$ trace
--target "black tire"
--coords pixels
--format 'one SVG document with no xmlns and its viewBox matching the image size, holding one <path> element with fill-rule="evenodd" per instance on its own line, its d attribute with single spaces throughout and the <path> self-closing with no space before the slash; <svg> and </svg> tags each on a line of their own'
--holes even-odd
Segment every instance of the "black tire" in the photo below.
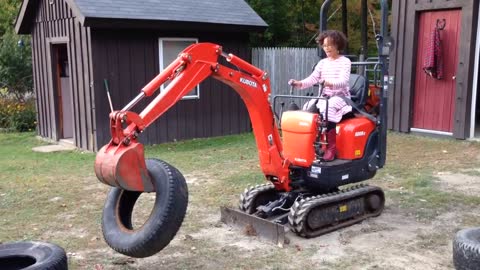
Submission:
<svg viewBox="0 0 480 270">
<path fill-rule="evenodd" d="M 134 206 L 141 192 L 128 191 L 118 188 L 112 188 L 107 197 L 103 211 L 102 228 L 104 237 L 108 245 L 116 251 L 125 255 L 133 257 L 142 258 L 153 255 L 166 247 L 176 234 L 182 223 L 186 212 L 188 201 L 188 192 L 186 182 L 183 175 L 174 167 L 163 161 L 155 159 L 146 159 L 146 165 L 155 189 L 156 196 L 153 209 L 147 221 L 138 229 L 133 229 L 131 217 Z"/>
<path fill-rule="evenodd" d="M 457 270 L 476 270 L 480 269 L 480 228 L 469 228 L 458 231 L 453 242 L 453 259 L 454 265 Z"/>
<path fill-rule="evenodd" d="M 61 270 L 68 269 L 67 257 L 64 249 L 54 244 L 41 242 L 21 241 L 23 242 L 17 242 L 7 243 L 0 245 L 0 269 L 5 270 L 21 270 L 19 269 L 28 270 Z"/>
</svg>

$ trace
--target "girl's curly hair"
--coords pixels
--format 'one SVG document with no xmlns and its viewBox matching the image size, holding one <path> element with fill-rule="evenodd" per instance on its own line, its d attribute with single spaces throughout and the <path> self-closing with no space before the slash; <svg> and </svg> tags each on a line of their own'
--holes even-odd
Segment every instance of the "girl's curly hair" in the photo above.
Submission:
<svg viewBox="0 0 480 270">
<path fill-rule="evenodd" d="M 318 37 L 316 38 L 316 42 L 321 46 L 323 45 L 324 41 L 326 38 L 330 38 L 330 39 L 337 48 L 339 51 L 343 51 L 346 47 L 347 43 L 347 39 L 345 35 L 341 32 L 337 30 L 327 30 L 321 33 L 320 33 Z"/>
</svg>

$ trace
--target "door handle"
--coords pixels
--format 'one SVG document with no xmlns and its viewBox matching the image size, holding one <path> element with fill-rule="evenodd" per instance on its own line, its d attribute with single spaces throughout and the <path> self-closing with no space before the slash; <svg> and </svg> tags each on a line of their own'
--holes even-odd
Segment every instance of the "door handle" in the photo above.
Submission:
<svg viewBox="0 0 480 270">
<path fill-rule="evenodd" d="M 456 80 L 456 75 L 453 75 L 452 78 L 452 80 Z"/>
</svg>

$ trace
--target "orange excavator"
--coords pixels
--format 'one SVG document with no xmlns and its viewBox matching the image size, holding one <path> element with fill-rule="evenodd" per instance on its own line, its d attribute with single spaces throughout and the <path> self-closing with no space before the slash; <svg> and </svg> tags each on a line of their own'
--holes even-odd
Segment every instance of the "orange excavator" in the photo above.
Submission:
<svg viewBox="0 0 480 270">
<path fill-rule="evenodd" d="M 171 64 L 141 90 L 140 94 L 121 110 L 110 112 L 111 141 L 98 152 L 95 161 L 95 174 L 100 181 L 113 187 L 107 197 L 102 218 L 102 228 L 105 240 L 115 250 L 131 257 L 148 257 L 163 249 L 174 237 L 183 221 L 188 203 L 188 194 L 186 182 L 182 174 L 173 166 L 159 159 L 145 159 L 143 145 L 137 140 L 144 130 L 197 85 L 210 76 L 228 85 L 239 94 L 248 109 L 258 150 L 259 163 L 267 184 L 247 189 L 240 197 L 240 210 L 222 208 L 222 221 L 252 225 L 253 229 L 270 237 L 279 243 L 284 240 L 284 225 L 302 237 L 314 237 L 380 214 L 384 207 L 384 194 L 381 188 L 362 184 L 349 186 L 341 191 L 340 186 L 363 181 L 372 178 L 385 163 L 386 149 L 386 103 L 388 78 L 386 62 L 389 48 L 382 38 L 387 36 L 387 25 L 382 25 L 382 33 L 376 38 L 380 51 L 377 64 L 381 77 L 378 114 L 374 115 L 366 113 L 361 105 L 352 104 L 357 111 L 354 117 L 341 121 L 337 126 L 337 159 L 330 162 L 322 161 L 319 153 L 322 147 L 322 120 L 317 113 L 301 110 L 284 111 L 280 117 L 276 116 L 271 104 L 270 80 L 267 73 L 232 54 L 225 53 L 220 45 L 209 43 L 194 44 L 183 50 Z M 156 192 L 156 197 L 153 209 L 147 221 L 139 229 L 132 226 L 132 213 L 135 204 L 142 192 Z M 140 114 L 130 111 L 144 97 L 151 96 L 168 80 L 168 85 Z M 219 58 L 225 58 L 228 65 L 219 64 Z M 382 8 L 388 10 L 386 0 L 382 4 Z M 367 96 L 368 84 L 362 95 Z"/>
</svg>

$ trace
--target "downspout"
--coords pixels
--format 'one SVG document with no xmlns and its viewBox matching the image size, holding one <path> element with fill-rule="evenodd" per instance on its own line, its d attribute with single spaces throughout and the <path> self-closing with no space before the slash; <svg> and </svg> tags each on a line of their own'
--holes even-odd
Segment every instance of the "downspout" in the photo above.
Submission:
<svg viewBox="0 0 480 270">
<path fill-rule="evenodd" d="M 478 18 L 477 21 L 476 45 L 475 50 L 474 69 L 472 91 L 471 115 L 470 130 L 470 139 L 474 138 L 475 134 L 475 123 L 476 119 L 475 114 L 477 104 L 476 103 L 477 96 L 478 92 L 477 90 L 478 84 L 479 66 L 480 48 L 480 18 Z M 480 14 L 480 4 L 478 8 L 479 9 L 477 14 Z"/>
</svg>

